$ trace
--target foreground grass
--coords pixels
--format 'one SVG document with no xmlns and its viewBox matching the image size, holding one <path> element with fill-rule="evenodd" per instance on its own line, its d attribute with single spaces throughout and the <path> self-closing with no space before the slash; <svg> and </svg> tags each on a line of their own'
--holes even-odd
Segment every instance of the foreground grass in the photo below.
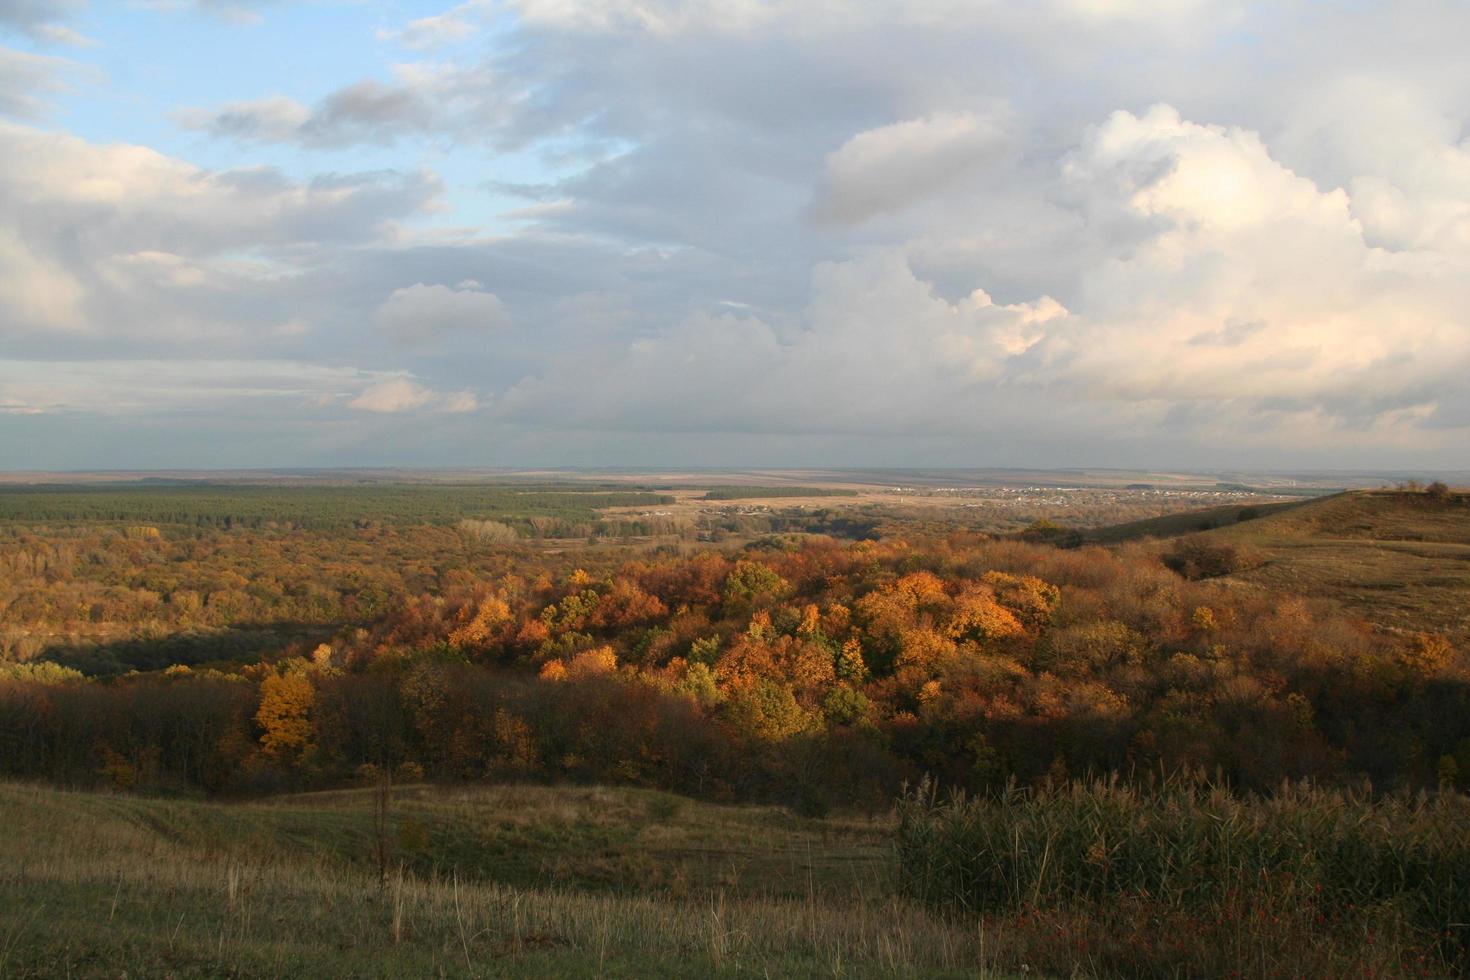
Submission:
<svg viewBox="0 0 1470 980">
<path fill-rule="evenodd" d="M 1154 798 L 1102 784 L 970 804 L 911 797 L 893 818 L 804 819 L 775 808 L 719 806 L 633 789 L 522 787 L 398 788 L 385 822 L 376 821 L 372 790 L 319 793 L 242 803 L 191 802 L 0 785 L 0 976 L 415 977 L 419 976 L 1146 977 L 1448 976 L 1463 966 L 1460 925 L 1470 897 L 1470 804 L 1462 799 L 1382 804 L 1305 790 L 1270 803 L 1185 791 Z"/>
<path fill-rule="evenodd" d="M 867 821 L 810 821 L 770 809 L 716 807 L 635 790 L 520 788 L 402 791 L 392 810 L 393 864 L 385 882 L 378 876 L 370 792 L 318 794 L 247 804 L 194 803 L 0 785 L 0 976 L 634 976 L 755 975 L 763 976 L 988 975 L 996 962 L 979 930 L 895 896 L 883 824 Z"/>
</svg>

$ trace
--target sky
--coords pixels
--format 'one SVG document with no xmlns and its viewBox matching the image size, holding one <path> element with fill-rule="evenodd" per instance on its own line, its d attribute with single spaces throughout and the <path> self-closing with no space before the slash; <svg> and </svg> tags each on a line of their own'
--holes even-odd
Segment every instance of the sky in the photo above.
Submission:
<svg viewBox="0 0 1470 980">
<path fill-rule="evenodd" d="M 1470 5 L 1460 0 L 965 0 L 470 0 L 461 4 L 335 0 L 0 0 L 0 470 L 362 466 L 983 466 L 1470 470 Z"/>
</svg>

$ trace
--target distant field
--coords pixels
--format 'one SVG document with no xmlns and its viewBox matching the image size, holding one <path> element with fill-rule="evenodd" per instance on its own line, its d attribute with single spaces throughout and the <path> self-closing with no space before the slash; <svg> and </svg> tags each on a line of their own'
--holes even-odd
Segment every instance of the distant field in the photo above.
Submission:
<svg viewBox="0 0 1470 980">
<path fill-rule="evenodd" d="M 545 518 L 576 521 L 594 519 L 600 509 L 612 507 L 656 506 L 673 502 L 670 496 L 650 492 L 585 488 L 510 487 L 503 485 L 418 485 L 408 484 L 357 486 L 290 485 L 136 485 L 0 487 L 0 522 L 123 522 L 220 527 L 259 527 L 274 522 L 317 529 L 344 527 L 364 522 L 389 523 L 449 523 L 466 518 Z"/>
<path fill-rule="evenodd" d="M 737 486 L 711 487 L 701 499 L 713 501 L 801 497 L 854 497 L 858 495 L 857 490 L 790 486 L 777 487 Z"/>
</svg>

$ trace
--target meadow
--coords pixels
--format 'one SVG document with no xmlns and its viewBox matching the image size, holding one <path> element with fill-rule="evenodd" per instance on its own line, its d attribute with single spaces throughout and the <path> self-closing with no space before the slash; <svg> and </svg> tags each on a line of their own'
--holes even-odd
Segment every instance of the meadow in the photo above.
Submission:
<svg viewBox="0 0 1470 980">
<path fill-rule="evenodd" d="M 1369 803 L 1301 790 L 1268 804 L 1178 788 L 1154 800 L 1119 788 L 1084 784 L 998 802 L 942 802 L 921 788 L 891 813 L 812 819 L 769 807 L 714 805 L 654 791 L 610 787 L 426 786 L 374 787 L 230 803 L 154 799 L 2 784 L 0 815 L 9 831 L 0 843 L 0 971 L 7 976 L 622 976 L 967 977 L 1448 976 L 1462 964 L 1458 935 L 1434 924 L 1461 913 L 1468 885 L 1463 803 Z"/>
</svg>

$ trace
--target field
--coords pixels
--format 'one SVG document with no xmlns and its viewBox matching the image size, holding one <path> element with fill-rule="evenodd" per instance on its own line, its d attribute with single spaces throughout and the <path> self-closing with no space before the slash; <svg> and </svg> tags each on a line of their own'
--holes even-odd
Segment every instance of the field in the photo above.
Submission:
<svg viewBox="0 0 1470 980">
<path fill-rule="evenodd" d="M 381 523 L 410 524 L 452 523 L 465 518 L 494 518 L 524 521 L 544 517 L 567 523 L 594 521 L 599 510 L 611 507 L 654 506 L 673 502 L 668 495 L 640 491 L 599 489 L 589 486 L 465 484 L 337 485 L 333 486 L 178 483 L 0 487 L 0 521 L 23 524 L 104 522 L 229 528 L 275 526 L 330 529 Z"/>
</svg>

